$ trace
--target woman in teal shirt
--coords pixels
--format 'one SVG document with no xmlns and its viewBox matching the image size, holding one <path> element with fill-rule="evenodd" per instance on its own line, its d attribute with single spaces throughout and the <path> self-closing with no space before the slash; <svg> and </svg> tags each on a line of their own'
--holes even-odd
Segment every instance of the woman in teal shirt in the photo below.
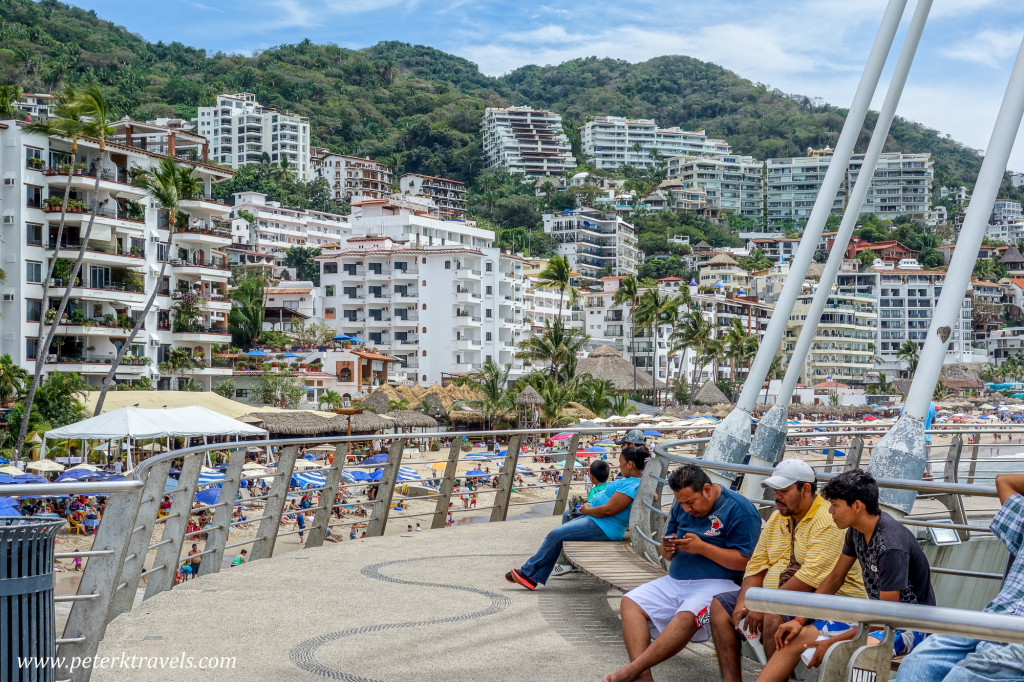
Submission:
<svg viewBox="0 0 1024 682">
<path fill-rule="evenodd" d="M 570 520 L 548 533 L 538 552 L 519 569 L 514 569 L 505 575 L 507 581 L 517 583 L 530 590 L 536 589 L 537 583 L 544 584 L 550 575 L 560 554 L 563 541 L 617 541 L 623 539 L 628 524 L 632 502 L 635 497 L 645 463 L 651 455 L 645 446 L 625 447 L 620 455 L 619 470 L 622 478 L 610 482 L 606 488 L 595 495 L 592 502 L 581 506 L 580 511 L 584 516 Z"/>
</svg>

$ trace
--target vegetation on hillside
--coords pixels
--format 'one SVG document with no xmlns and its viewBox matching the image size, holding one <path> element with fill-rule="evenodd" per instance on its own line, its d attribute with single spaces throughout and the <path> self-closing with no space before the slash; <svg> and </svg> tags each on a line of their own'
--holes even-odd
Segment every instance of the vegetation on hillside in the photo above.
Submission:
<svg viewBox="0 0 1024 682">
<path fill-rule="evenodd" d="M 245 91 L 254 93 L 262 104 L 310 117 L 313 142 L 337 151 L 375 158 L 399 169 L 471 181 L 482 169 L 479 123 L 485 106 L 527 104 L 563 112 L 570 136 L 578 145 L 578 128 L 588 117 L 603 114 L 656 118 L 660 125 L 707 131 L 730 142 L 737 151 L 760 158 L 801 154 L 807 148 L 835 144 L 846 111 L 807 97 L 786 94 L 746 80 L 721 67 L 684 56 L 666 56 L 635 64 L 613 59 L 575 59 L 556 66 L 525 66 L 499 78 L 484 76 L 472 62 L 434 49 L 387 41 L 359 51 L 305 41 L 268 49 L 249 57 L 208 52 L 178 43 L 150 43 L 90 12 L 51 0 L 8 0 L 0 5 L 0 82 L 20 84 L 25 91 L 53 91 L 63 83 L 99 82 L 104 88 L 115 114 L 141 119 L 162 116 L 192 118 L 198 106 L 211 104 L 218 93 Z M 886 147 L 891 150 L 930 152 L 936 157 L 936 184 L 971 185 L 981 162 L 978 154 L 936 131 L 898 118 Z M 860 147 L 865 147 L 870 131 L 864 131 Z"/>
</svg>

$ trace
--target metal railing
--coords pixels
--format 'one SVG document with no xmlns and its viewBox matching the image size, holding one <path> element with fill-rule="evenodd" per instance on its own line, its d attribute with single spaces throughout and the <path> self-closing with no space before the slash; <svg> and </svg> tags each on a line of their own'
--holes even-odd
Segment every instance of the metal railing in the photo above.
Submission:
<svg viewBox="0 0 1024 682">
<path fill-rule="evenodd" d="M 140 584 L 145 587 L 144 600 L 171 588 L 184 559 L 181 548 L 205 535 L 198 577 L 221 571 L 226 550 L 249 547 L 249 562 L 271 557 L 278 538 L 301 532 L 281 527 L 299 513 L 314 515 L 304 529 L 307 547 L 319 547 L 336 528 L 363 526 L 367 537 L 381 536 L 390 522 L 406 519 L 426 519 L 430 528 L 444 527 L 456 480 L 466 477 L 457 467 L 487 465 L 477 457 L 466 459 L 462 435 L 473 441 L 500 439 L 507 445 L 505 456 L 492 455 L 504 462 L 490 488 L 475 488 L 482 504 L 471 509 L 452 509 L 453 515 L 489 513 L 489 521 L 504 521 L 513 507 L 552 503 L 555 516 L 564 512 L 572 483 L 580 437 L 623 430 L 621 425 L 601 428 L 488 431 L 317 437 L 207 444 L 157 455 L 142 462 L 132 471 L 133 480 L 115 483 L 74 483 L 21 485 L 3 492 L 15 495 L 109 495 L 91 550 L 58 554 L 58 558 L 86 558 L 85 568 L 77 595 L 58 596 L 56 601 L 72 603 L 58 654 L 65 658 L 94 656 L 108 621 L 133 607 Z M 661 559 L 653 549 L 668 514 L 660 502 L 670 463 L 690 462 L 709 465 L 699 459 L 708 438 L 689 438 L 658 445 L 643 474 L 630 521 L 632 548 L 656 564 Z M 532 490 L 555 488 L 553 499 L 519 502 L 512 499 L 522 445 L 564 431 L 571 431 L 553 482 L 528 486 Z M 949 519 L 906 518 L 907 525 L 952 527 L 963 535 L 988 530 L 968 522 L 960 497 L 995 495 L 991 487 L 958 483 L 954 481 L 878 481 L 883 486 L 915 489 L 923 496 L 948 500 Z M 826 432 L 827 444 L 803 445 L 801 440 L 823 436 L 815 431 L 791 434 L 789 451 L 825 450 L 819 468 L 835 467 L 835 448 L 844 447 L 843 469 L 858 466 L 871 449 L 864 436 L 882 435 L 883 429 Z M 295 468 L 300 446 L 331 444 L 335 448 L 332 462 L 319 471 L 325 482 L 303 489 L 292 486 L 293 474 L 305 473 Z M 343 474 L 371 466 L 348 458 L 361 443 L 392 439 L 386 460 L 372 466 L 381 468 L 379 480 L 343 484 Z M 416 459 L 411 465 L 431 467 L 423 471 L 443 470 L 435 480 L 429 472 L 416 479 L 399 478 L 406 447 L 452 437 L 451 446 L 434 459 Z M 249 448 L 279 448 L 276 470 L 252 473 L 243 470 Z M 199 483 L 203 465 L 212 451 L 224 452 L 224 478 L 214 483 Z M 255 536 L 229 541 L 229 532 L 243 522 L 231 517 L 235 505 L 247 511 L 247 524 L 258 524 Z M 933 447 L 953 464 L 952 476 L 959 470 L 963 446 Z M 195 492 L 219 485 L 215 504 L 194 508 Z M 714 463 L 714 468 L 755 475 L 770 474 L 770 469 Z M 206 527 L 189 531 L 189 516 L 205 510 L 213 516 Z M 372 487 L 377 494 L 366 504 L 366 517 L 350 515 L 361 503 L 355 498 Z M 393 505 L 413 499 L 429 502 L 425 511 L 395 511 Z M 937 568 L 972 579 L 1000 578 L 999 574 Z M 306 496 L 318 498 L 305 510 L 288 509 L 288 502 Z M 59 672 L 59 679 L 88 680 L 89 671 Z M 181 469 L 172 491 L 166 492 L 172 462 Z M 159 509 L 165 494 L 172 496 L 170 509 Z M 256 494 L 251 485 L 259 479 L 268 484 Z M 401 493 L 403 482 L 420 489 Z M 954 441 L 966 434 L 967 429 L 956 429 Z M 238 494 L 245 480 L 249 496 Z M 970 427 L 972 435 L 986 430 Z"/>
<path fill-rule="evenodd" d="M 517 470 L 522 445 L 565 430 L 559 429 L 340 436 L 233 442 L 198 446 L 161 454 L 142 461 L 132 472 L 133 480 L 110 483 L 25 484 L 3 492 L 16 496 L 107 495 L 107 501 L 90 550 L 58 553 L 57 559 L 85 559 L 84 571 L 77 594 L 56 597 L 55 602 L 71 602 L 67 624 L 57 641 L 61 660 L 94 655 L 110 620 L 134 607 L 140 586 L 145 586 L 143 601 L 174 586 L 180 565 L 191 558 L 182 555 L 183 547 L 205 535 L 197 578 L 221 571 L 226 550 L 249 547 L 248 562 L 271 557 L 278 538 L 305 532 L 305 547 L 319 547 L 336 528 L 360 526 L 368 538 L 382 535 L 390 521 L 426 519 L 430 528 L 444 528 L 449 510 L 454 515 L 489 513 L 489 521 L 504 521 L 513 507 L 553 504 L 553 514 L 563 513 L 574 480 L 575 454 L 582 433 L 597 435 L 618 430 L 613 427 L 573 431 L 555 481 L 527 486 L 531 490 L 555 488 L 554 498 L 523 502 L 511 500 L 520 474 Z M 452 437 L 447 453 L 438 451 L 438 459 L 412 462 L 413 466 L 443 466 L 443 473 L 436 479 L 424 473 L 421 478 L 398 477 L 407 445 Z M 468 509 L 449 509 L 457 480 L 467 479 L 458 467 L 487 465 L 503 461 L 499 472 L 469 477 L 494 479 L 490 488 L 473 488 L 482 503 Z M 311 471 L 295 469 L 300 447 L 327 444 L 336 446 L 332 463 L 316 472 L 324 477 L 324 485 L 300 487 L 292 486 L 293 475 Z M 354 444 L 393 439 L 385 462 L 371 464 L 348 461 Z M 467 460 L 461 436 L 477 441 L 502 439 L 507 446 L 505 455 L 491 455 L 490 463 L 476 457 Z M 243 468 L 249 448 L 280 449 L 276 469 L 247 474 Z M 223 481 L 199 483 L 207 455 L 214 451 L 227 453 Z M 363 505 L 344 498 L 372 488 L 377 494 L 367 503 L 366 516 L 345 517 L 345 512 Z M 382 469 L 378 480 L 343 484 L 344 471 L 366 471 L 370 467 Z M 241 523 L 258 524 L 255 536 L 229 543 L 229 532 Z M 416 499 L 433 503 L 429 512 L 398 512 L 391 507 Z M 215 504 L 196 507 L 193 503 L 198 490 L 220 486 Z M 239 496 L 242 481 L 253 482 L 270 481 L 265 493 Z M 189 531 L 190 516 L 205 511 L 213 514 L 208 526 Z M 58 670 L 57 679 L 88 680 L 90 670 Z M 302 530 L 282 527 L 300 513 L 314 517 Z M 318 499 L 306 509 L 289 509 L 289 503 L 314 494 Z M 181 463 L 176 485 L 166 493 L 172 463 Z M 235 505 L 259 515 L 240 521 L 232 518 Z M 420 487 L 419 495 L 402 495 L 402 483 Z M 165 494 L 171 497 L 170 508 L 160 509 Z"/>
<path fill-rule="evenodd" d="M 786 590 L 750 588 L 745 596 L 746 605 L 753 611 L 757 611 L 856 624 L 858 633 L 854 639 L 838 643 L 829 649 L 821 664 L 821 681 L 828 682 L 851 679 L 870 679 L 864 673 L 873 674 L 875 680 L 889 680 L 895 630 L 902 629 L 1009 643 L 1024 644 L 1024 629 L 1019 616 L 989 613 L 932 606 L 862 599 L 833 595 L 810 594 Z M 884 638 L 876 644 L 868 643 L 869 626 L 884 626 Z"/>
</svg>

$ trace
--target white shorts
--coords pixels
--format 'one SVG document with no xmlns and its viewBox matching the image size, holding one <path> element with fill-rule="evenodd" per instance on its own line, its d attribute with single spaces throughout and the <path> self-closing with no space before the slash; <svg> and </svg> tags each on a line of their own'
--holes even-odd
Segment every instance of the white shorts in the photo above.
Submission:
<svg viewBox="0 0 1024 682">
<path fill-rule="evenodd" d="M 739 590 L 739 586 L 733 581 L 721 579 L 679 580 L 666 575 L 624 594 L 647 614 L 652 638 L 659 636 L 678 613 L 689 612 L 695 615 L 698 629 L 691 641 L 697 643 L 710 639 L 710 604 L 715 595 Z"/>
</svg>

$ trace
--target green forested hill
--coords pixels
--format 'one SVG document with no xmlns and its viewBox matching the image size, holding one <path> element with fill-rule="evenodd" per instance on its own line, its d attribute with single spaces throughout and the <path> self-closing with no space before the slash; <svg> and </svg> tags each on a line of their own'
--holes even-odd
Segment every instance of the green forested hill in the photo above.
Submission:
<svg viewBox="0 0 1024 682">
<path fill-rule="evenodd" d="M 0 83 L 18 83 L 27 91 L 51 91 L 64 82 L 96 81 L 105 87 L 118 113 L 141 119 L 163 116 L 193 117 L 198 105 L 210 104 L 219 92 L 253 91 L 261 103 L 309 116 L 314 143 L 333 150 L 376 158 L 405 170 L 472 180 L 482 167 L 478 126 L 485 106 L 527 104 L 562 111 L 570 132 L 589 116 L 605 114 L 655 118 L 660 125 L 707 130 L 710 135 L 727 139 L 737 151 L 758 157 L 795 155 L 836 141 L 845 111 L 804 97 L 787 95 L 748 81 L 716 65 L 681 56 L 661 57 L 637 64 L 611 59 L 577 59 L 552 67 L 525 66 L 497 79 L 481 74 L 472 62 L 431 48 L 388 42 L 357 51 L 305 42 L 270 49 L 252 57 L 211 53 L 179 44 L 150 43 L 92 13 L 51 0 L 0 0 Z M 889 149 L 934 153 L 937 184 L 972 184 L 981 160 L 976 153 L 930 129 L 900 119 L 893 127 Z"/>
</svg>

